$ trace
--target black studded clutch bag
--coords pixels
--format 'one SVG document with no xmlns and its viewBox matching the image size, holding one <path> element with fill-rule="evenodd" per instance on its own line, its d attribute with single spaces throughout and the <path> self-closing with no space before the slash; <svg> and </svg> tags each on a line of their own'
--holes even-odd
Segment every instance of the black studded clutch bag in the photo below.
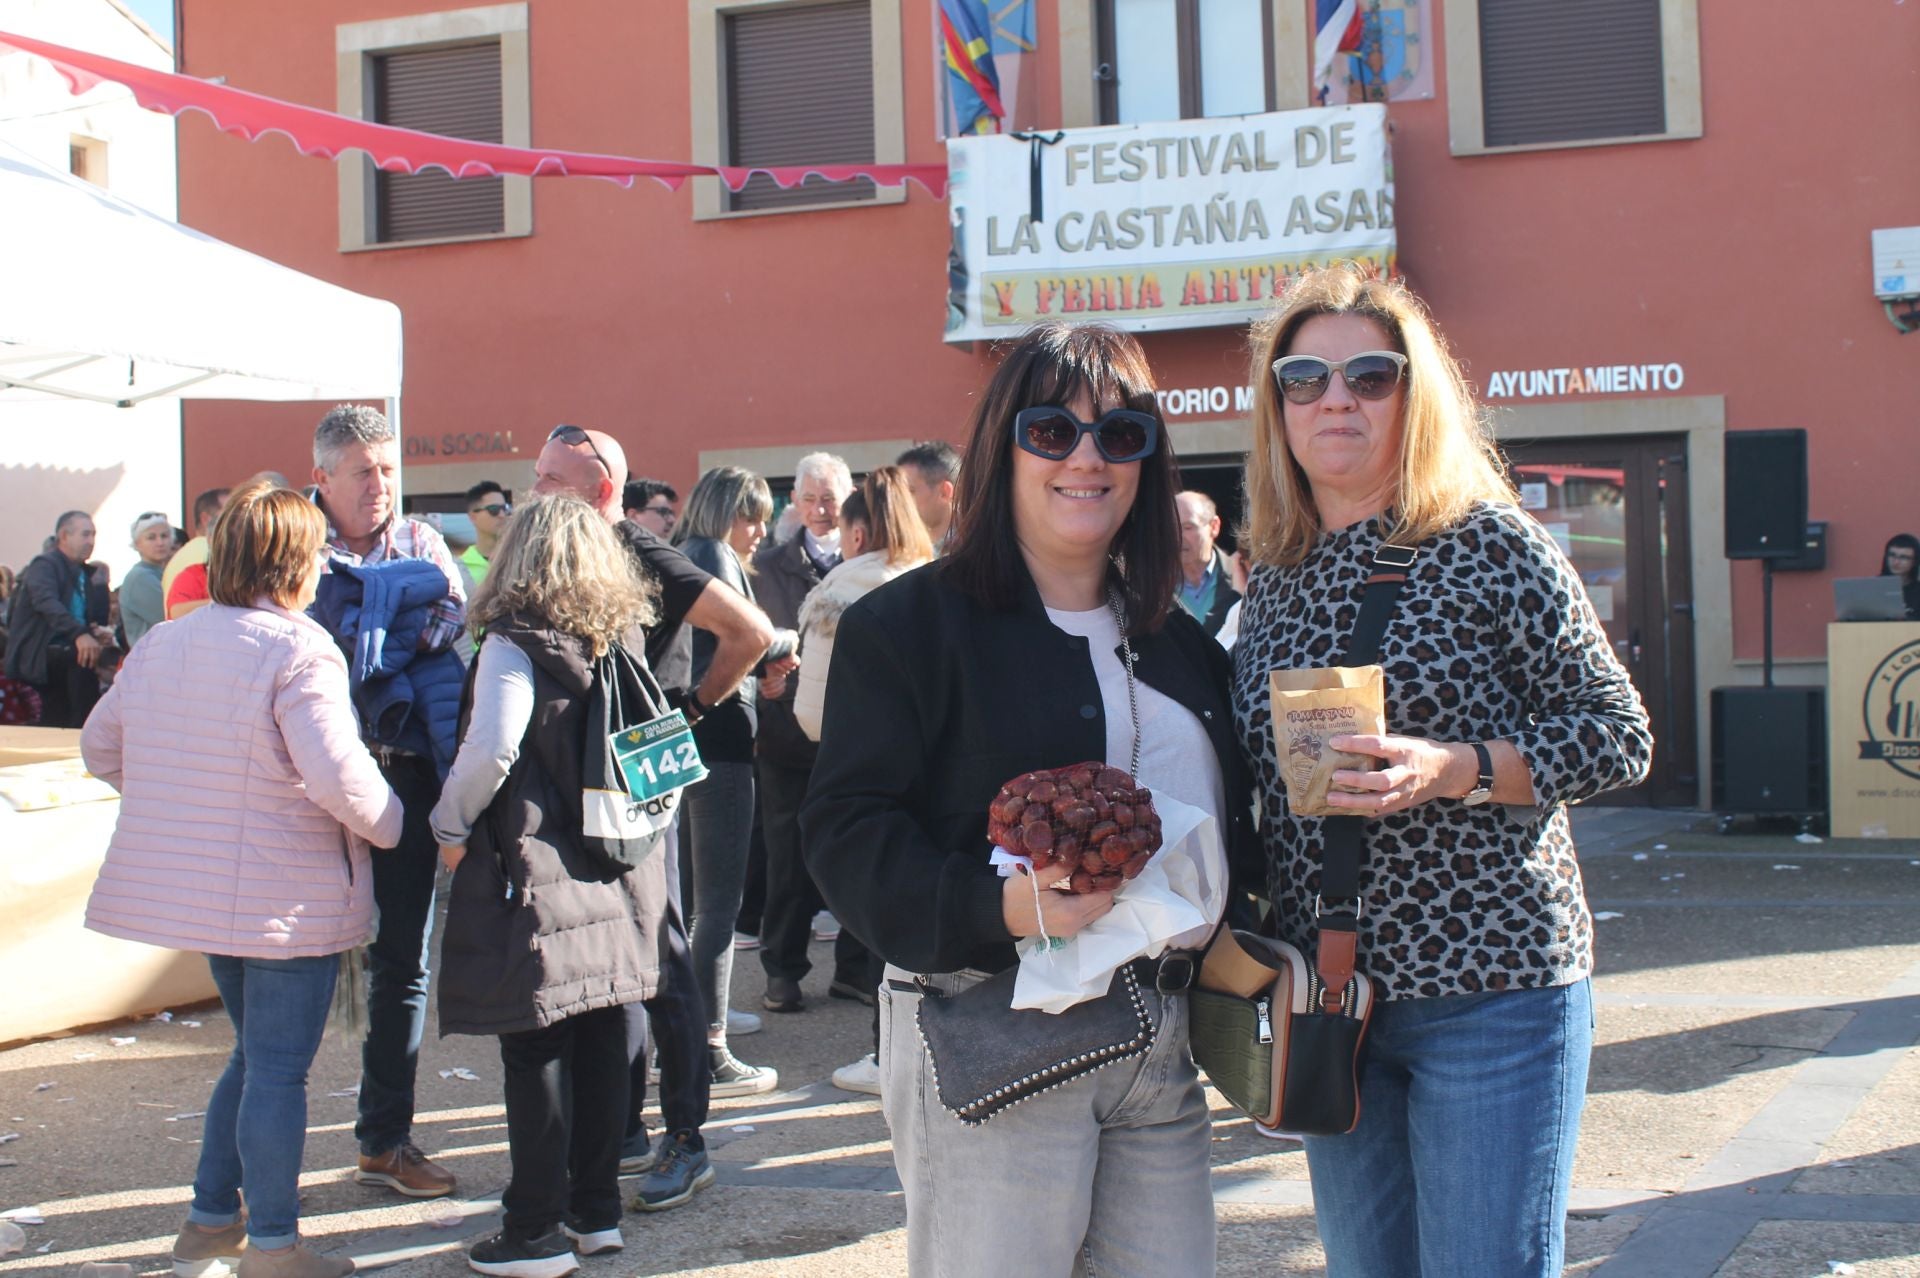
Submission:
<svg viewBox="0 0 1920 1278">
<path fill-rule="evenodd" d="M 1152 1045 L 1156 1026 L 1129 964 L 1120 966 L 1106 994 L 1057 1013 L 1012 1008 L 1017 965 L 955 995 L 944 996 L 921 984 L 917 1023 L 934 1071 L 937 1092 L 944 1107 L 963 1123 L 978 1126 L 1014 1104 L 1103 1067 L 1145 1053 Z"/>
</svg>

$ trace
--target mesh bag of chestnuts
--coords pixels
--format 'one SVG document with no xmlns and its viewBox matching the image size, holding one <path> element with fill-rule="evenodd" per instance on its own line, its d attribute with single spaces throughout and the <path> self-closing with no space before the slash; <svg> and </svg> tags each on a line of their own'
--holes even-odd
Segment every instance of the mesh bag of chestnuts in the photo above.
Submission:
<svg viewBox="0 0 1920 1278">
<path fill-rule="evenodd" d="M 1029 856 L 1038 870 L 1063 862 L 1074 867 L 1067 885 L 1076 893 L 1112 890 L 1138 875 L 1162 844 L 1161 818 L 1154 808 L 1151 793 L 1126 772 L 1100 762 L 1084 762 L 1066 767 L 1025 773 L 1004 784 L 989 807 L 989 838 L 1008 852 Z"/>
</svg>

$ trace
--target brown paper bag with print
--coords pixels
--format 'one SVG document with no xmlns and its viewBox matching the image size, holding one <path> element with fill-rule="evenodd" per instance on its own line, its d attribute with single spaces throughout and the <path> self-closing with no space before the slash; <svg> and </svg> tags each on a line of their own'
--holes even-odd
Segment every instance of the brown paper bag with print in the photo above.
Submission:
<svg viewBox="0 0 1920 1278">
<path fill-rule="evenodd" d="M 1385 733 L 1383 670 L 1377 665 L 1299 670 L 1273 670 L 1269 675 L 1273 731 L 1291 812 L 1298 816 L 1352 816 L 1352 812 L 1326 803 L 1335 770 L 1373 770 L 1380 762 L 1373 756 L 1336 751 L 1327 744 L 1332 736 Z"/>
</svg>

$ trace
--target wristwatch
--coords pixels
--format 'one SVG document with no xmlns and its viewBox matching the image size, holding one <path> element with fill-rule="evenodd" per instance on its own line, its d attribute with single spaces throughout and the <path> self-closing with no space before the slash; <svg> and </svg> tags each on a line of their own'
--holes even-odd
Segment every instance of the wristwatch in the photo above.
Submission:
<svg viewBox="0 0 1920 1278">
<path fill-rule="evenodd" d="M 1477 760 L 1478 774 L 1475 786 L 1460 801 L 1466 806 L 1478 806 L 1486 804 L 1491 800 L 1494 781 L 1494 769 L 1491 755 L 1485 744 L 1475 741 L 1472 745 Z"/>
<path fill-rule="evenodd" d="M 708 708 L 702 704 L 698 696 L 697 689 L 689 689 L 682 707 L 682 713 L 690 727 L 698 723 L 704 716 Z"/>
</svg>

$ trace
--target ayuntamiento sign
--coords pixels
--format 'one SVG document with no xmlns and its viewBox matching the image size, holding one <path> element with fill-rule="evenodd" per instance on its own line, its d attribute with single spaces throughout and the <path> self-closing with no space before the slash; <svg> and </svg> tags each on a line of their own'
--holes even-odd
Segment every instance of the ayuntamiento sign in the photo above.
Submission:
<svg viewBox="0 0 1920 1278">
<path fill-rule="evenodd" d="M 1384 105 L 1367 104 L 1218 119 L 1068 130 L 1036 142 L 1003 135 L 956 137 L 948 141 L 953 239 L 946 337 L 950 342 L 1000 338 L 1045 319 L 1096 320 L 1139 331 L 1239 324 L 1264 312 L 1289 278 L 1330 261 L 1351 258 L 1383 273 L 1392 271 L 1395 241 L 1392 175 Z"/>
</svg>

